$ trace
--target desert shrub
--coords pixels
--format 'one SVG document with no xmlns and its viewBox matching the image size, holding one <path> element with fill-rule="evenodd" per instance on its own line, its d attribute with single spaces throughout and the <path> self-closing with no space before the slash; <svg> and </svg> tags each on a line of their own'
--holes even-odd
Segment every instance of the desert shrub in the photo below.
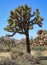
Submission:
<svg viewBox="0 0 47 65">
<path fill-rule="evenodd" d="M 5 52 L 7 52 L 11 51 L 11 48 L 7 46 L 3 48 L 4 53 Z"/>
<path fill-rule="evenodd" d="M 34 55 L 34 57 L 42 57 L 42 52 L 41 51 L 37 51 Z"/>
<path fill-rule="evenodd" d="M 11 53 L 10 54 L 12 58 L 13 59 L 17 59 L 17 57 L 18 57 L 16 53 L 15 54 Z"/>
<path fill-rule="evenodd" d="M 11 51 L 11 48 L 7 46 L 6 47 L 4 46 L 0 46 L 0 52 L 7 52 Z"/>
<path fill-rule="evenodd" d="M 43 51 L 47 49 L 43 46 L 37 45 L 35 46 L 31 46 L 31 50 L 38 50 Z"/>
<path fill-rule="evenodd" d="M 12 50 L 11 53 L 10 53 L 12 58 L 14 59 L 18 57 L 19 56 L 23 56 L 24 52 L 20 50 Z"/>
<path fill-rule="evenodd" d="M 22 44 L 20 44 L 15 47 L 20 50 L 25 50 L 26 48 L 26 44 L 24 43 Z"/>
<path fill-rule="evenodd" d="M 18 49 L 16 48 L 11 48 L 11 52 L 13 53 L 17 53 Z"/>
<path fill-rule="evenodd" d="M 0 52 L 4 51 L 3 50 L 3 46 L 1 44 L 0 46 Z"/>
<path fill-rule="evenodd" d="M 35 57 L 28 53 L 26 53 L 23 55 L 24 59 L 26 59 L 30 65 L 40 64 L 39 63 L 40 60 L 36 57 Z"/>
<path fill-rule="evenodd" d="M 20 65 L 20 64 L 16 59 L 14 60 L 15 59 L 6 58 L 5 59 L 1 59 L 0 61 L 0 65 Z"/>
<path fill-rule="evenodd" d="M 47 60 L 41 60 L 40 63 L 42 65 L 47 65 Z"/>
</svg>

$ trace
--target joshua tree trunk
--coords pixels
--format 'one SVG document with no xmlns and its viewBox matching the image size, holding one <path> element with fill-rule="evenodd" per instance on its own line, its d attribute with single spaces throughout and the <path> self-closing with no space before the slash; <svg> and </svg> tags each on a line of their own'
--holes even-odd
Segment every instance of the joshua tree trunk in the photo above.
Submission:
<svg viewBox="0 0 47 65">
<path fill-rule="evenodd" d="M 30 53 L 30 43 L 29 38 L 29 34 L 30 33 L 26 32 L 26 42 L 27 48 L 27 52 Z"/>
</svg>

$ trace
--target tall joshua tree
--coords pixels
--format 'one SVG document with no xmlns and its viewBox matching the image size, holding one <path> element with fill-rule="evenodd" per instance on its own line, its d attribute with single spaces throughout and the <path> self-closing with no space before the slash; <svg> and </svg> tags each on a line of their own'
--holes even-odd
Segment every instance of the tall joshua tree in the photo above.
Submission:
<svg viewBox="0 0 47 65">
<path fill-rule="evenodd" d="M 30 47 L 29 34 L 29 30 L 32 29 L 33 29 L 33 25 L 36 24 L 40 27 L 42 27 L 42 23 L 43 19 L 44 18 L 40 17 L 40 14 L 38 9 L 34 10 L 36 11 L 31 14 L 32 8 L 31 8 L 26 5 L 22 6 L 20 6 L 16 9 L 10 12 L 10 16 L 8 20 L 8 26 L 5 28 L 4 29 L 9 32 L 12 32 L 12 35 L 8 35 L 8 36 L 12 36 L 11 37 L 15 35 L 16 33 L 25 34 L 26 36 L 26 42 L 27 48 L 27 52 L 30 53 Z"/>
</svg>

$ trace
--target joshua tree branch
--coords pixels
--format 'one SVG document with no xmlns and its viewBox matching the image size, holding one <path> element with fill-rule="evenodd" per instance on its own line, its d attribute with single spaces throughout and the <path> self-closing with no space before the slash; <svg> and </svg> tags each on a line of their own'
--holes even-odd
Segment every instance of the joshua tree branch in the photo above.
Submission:
<svg viewBox="0 0 47 65">
<path fill-rule="evenodd" d="M 9 37 L 13 37 L 16 33 L 15 31 L 12 35 L 6 35 Z"/>
<path fill-rule="evenodd" d="M 32 18 L 35 14 L 35 11 L 31 16 Z"/>
<path fill-rule="evenodd" d="M 35 18 L 28 23 L 33 24 L 37 21 L 35 21 L 36 19 L 36 18 Z"/>
</svg>

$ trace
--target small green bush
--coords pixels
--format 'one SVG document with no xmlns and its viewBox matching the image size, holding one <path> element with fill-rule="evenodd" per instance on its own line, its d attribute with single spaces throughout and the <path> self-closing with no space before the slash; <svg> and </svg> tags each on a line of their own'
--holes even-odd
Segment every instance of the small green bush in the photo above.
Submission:
<svg viewBox="0 0 47 65">
<path fill-rule="evenodd" d="M 46 50 L 46 47 L 44 46 L 37 45 L 35 46 L 31 46 L 31 50 L 38 50 L 42 51 Z"/>
<path fill-rule="evenodd" d="M 20 64 L 16 59 L 4 58 L 6 59 L 1 59 L 0 61 L 0 65 L 20 65 Z"/>
<path fill-rule="evenodd" d="M 12 58 L 14 59 L 18 57 L 19 56 L 23 56 L 24 52 L 21 50 L 14 48 L 12 50 L 11 48 L 11 53 L 10 53 Z"/>
<path fill-rule="evenodd" d="M 11 50 L 11 48 L 7 46 L 8 47 L 4 47 L 3 50 L 5 52 L 10 52 Z"/>
</svg>

